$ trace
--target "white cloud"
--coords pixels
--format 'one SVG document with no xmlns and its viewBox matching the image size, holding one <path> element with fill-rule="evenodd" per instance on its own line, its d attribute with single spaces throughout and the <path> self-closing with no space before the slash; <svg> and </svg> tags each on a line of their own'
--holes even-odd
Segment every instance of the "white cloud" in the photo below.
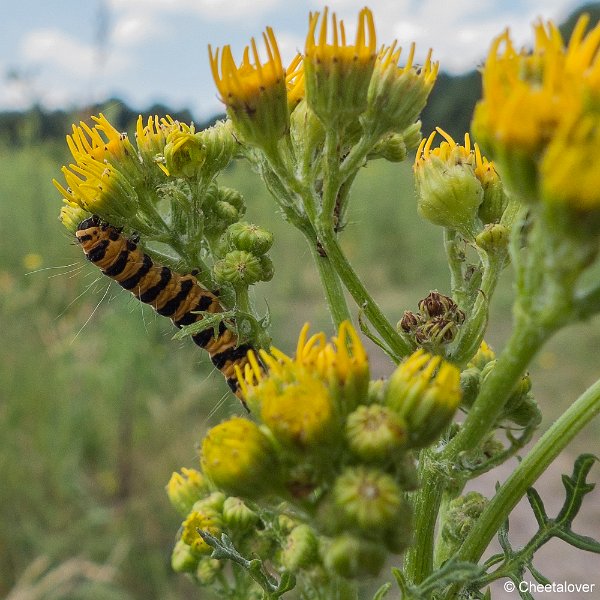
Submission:
<svg viewBox="0 0 600 600">
<path fill-rule="evenodd" d="M 158 21 L 153 15 L 142 12 L 117 15 L 116 22 L 111 31 L 111 42 L 120 47 L 130 47 L 138 45 L 158 36 L 163 37 L 168 34 L 164 27 L 161 27 Z"/>
<path fill-rule="evenodd" d="M 237 20 L 250 17 L 256 19 L 266 12 L 282 4 L 282 0 L 110 0 L 111 7 L 118 11 L 155 13 L 155 15 L 166 14 L 180 14 L 181 18 L 185 18 L 192 14 L 197 15 L 206 20 L 213 21 L 229 21 L 233 19 Z"/>
<path fill-rule="evenodd" d="M 56 29 L 37 29 L 26 34 L 21 44 L 22 56 L 26 61 L 39 65 L 54 65 L 69 74 L 77 76 L 88 75 L 93 67 L 96 55 L 92 46 L 80 42 L 63 31 Z"/>
</svg>

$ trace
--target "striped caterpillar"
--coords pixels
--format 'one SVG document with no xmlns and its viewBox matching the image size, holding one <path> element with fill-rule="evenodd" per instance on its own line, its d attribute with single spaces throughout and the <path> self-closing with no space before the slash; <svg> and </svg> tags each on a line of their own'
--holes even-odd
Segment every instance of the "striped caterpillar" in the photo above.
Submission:
<svg viewBox="0 0 600 600">
<path fill-rule="evenodd" d="M 218 313 L 224 310 L 216 295 L 201 286 L 193 274 L 182 275 L 165 266 L 155 263 L 150 256 L 142 251 L 133 240 L 124 237 L 119 229 L 102 221 L 98 216 L 94 215 L 79 224 L 76 234 L 77 239 L 88 259 L 101 269 L 102 273 L 113 279 L 142 302 L 151 305 L 158 314 L 169 317 L 178 328 L 200 321 L 204 316 L 193 311 Z M 240 398 L 239 385 L 235 372 L 236 364 L 243 370 L 248 360 L 246 354 L 252 347 L 247 344 L 238 344 L 237 336 L 220 321 L 216 338 L 212 326 L 191 336 L 194 342 L 209 353 L 212 362 L 222 373 L 232 391 Z"/>
</svg>

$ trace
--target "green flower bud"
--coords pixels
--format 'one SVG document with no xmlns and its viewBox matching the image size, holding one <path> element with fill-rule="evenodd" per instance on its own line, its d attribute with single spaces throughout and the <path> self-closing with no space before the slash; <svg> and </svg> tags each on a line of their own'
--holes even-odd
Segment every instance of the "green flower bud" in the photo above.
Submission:
<svg viewBox="0 0 600 600">
<path fill-rule="evenodd" d="M 216 282 L 220 284 L 229 283 L 235 287 L 242 286 L 249 286 L 261 280 L 262 273 L 261 262 L 257 256 L 246 251 L 235 250 L 226 254 L 226 256 L 215 264 L 213 268 Z"/>
<path fill-rule="evenodd" d="M 207 434 L 202 443 L 201 460 L 203 471 L 215 486 L 235 495 L 254 497 L 259 496 L 276 486 L 278 481 L 278 464 L 270 440 L 255 423 L 246 419 L 237 417 L 228 420 L 212 428 Z"/>
<path fill-rule="evenodd" d="M 382 404 L 384 400 L 385 390 L 387 383 L 382 377 L 380 379 L 369 381 L 368 393 L 367 398 L 367 404 Z"/>
<path fill-rule="evenodd" d="M 480 178 L 482 182 L 484 193 L 483 201 L 479 209 L 478 215 L 481 221 L 485 224 L 499 223 L 502 216 L 508 204 L 508 198 L 504 190 L 504 187 L 500 179 L 495 170 L 493 163 L 488 162 L 480 169 L 481 173 Z"/>
<path fill-rule="evenodd" d="M 192 510 L 196 511 L 211 510 L 215 511 L 220 514 L 223 510 L 223 506 L 226 498 L 225 494 L 219 491 L 216 491 L 203 498 L 199 500 L 193 505 Z"/>
<path fill-rule="evenodd" d="M 508 228 L 500 224 L 488 224 L 481 233 L 478 234 L 475 241 L 478 246 L 489 253 L 502 253 L 506 251 L 508 247 L 510 232 Z"/>
<path fill-rule="evenodd" d="M 271 247 L 273 243 L 273 234 L 260 226 L 243 221 L 240 221 L 229 226 L 227 230 L 227 235 L 233 246 L 238 250 L 247 251 L 259 256 L 265 254 Z"/>
<path fill-rule="evenodd" d="M 184 131 L 178 129 L 169 134 L 167 143 L 164 149 L 164 157 L 169 175 L 176 177 L 195 178 L 198 174 L 205 161 L 206 155 L 206 148 L 200 137 L 195 133 L 192 127 L 190 130 Z"/>
<path fill-rule="evenodd" d="M 174 508 L 183 515 L 187 515 L 194 504 L 208 493 L 208 485 L 202 473 L 194 469 L 181 468 L 181 474 L 175 472 L 173 473 L 166 488 L 169 499 Z"/>
<path fill-rule="evenodd" d="M 232 188 L 224 187 L 218 187 L 218 200 L 225 202 L 229 204 L 237 209 L 240 215 L 243 215 L 245 212 L 245 205 L 244 201 L 243 196 L 240 192 Z"/>
<path fill-rule="evenodd" d="M 320 120 L 310 108 L 305 100 L 303 99 L 291 115 L 291 131 L 290 133 L 294 148 L 297 149 L 297 155 L 302 157 L 305 164 L 309 164 L 317 152 L 322 148 L 325 138 L 325 131 L 323 125 Z"/>
<path fill-rule="evenodd" d="M 219 200 L 215 204 L 214 208 L 214 212 L 216 216 L 223 225 L 227 225 L 236 221 L 240 216 L 237 208 L 231 204 L 227 202 Z"/>
<path fill-rule="evenodd" d="M 299 569 L 308 567 L 316 561 L 318 557 L 318 542 L 314 531 L 309 525 L 303 524 L 294 528 L 290 533 L 285 540 L 281 555 L 281 564 L 290 571 L 295 572 Z"/>
<path fill-rule="evenodd" d="M 481 371 L 487 364 L 495 359 L 495 354 L 492 348 L 484 341 L 482 341 L 478 350 L 474 357 L 471 360 L 468 365 L 469 368 L 473 367 Z"/>
<path fill-rule="evenodd" d="M 421 128 L 422 124 L 420 119 L 402 131 L 402 134 L 407 151 L 409 152 L 417 149 L 422 139 L 422 135 Z"/>
<path fill-rule="evenodd" d="M 352 467 L 345 470 L 335 481 L 332 490 L 332 495 L 335 507 L 339 512 L 340 523 L 357 528 L 371 535 L 379 531 L 385 530 L 395 523 L 404 509 L 404 502 L 402 492 L 392 477 L 378 470 L 364 467 Z"/>
<path fill-rule="evenodd" d="M 442 535 L 443 539 L 459 544 L 463 542 L 488 503 L 488 499 L 478 492 L 471 491 L 466 494 L 450 501 L 447 512 L 444 526 L 442 530 Z"/>
<path fill-rule="evenodd" d="M 251 509 L 238 497 L 231 496 L 225 499 L 223 506 L 223 518 L 226 525 L 236 531 L 243 531 L 252 527 L 258 523 L 259 519 L 259 515 Z"/>
<path fill-rule="evenodd" d="M 418 117 L 425 104 L 437 76 L 438 68 L 438 63 L 432 63 L 430 54 L 428 55 L 424 65 L 419 68 L 413 66 L 414 44 L 411 50 L 405 66 L 399 68 L 399 62 L 402 50 L 394 44 L 390 47 L 384 47 L 379 53 L 371 80 L 368 95 L 368 109 L 364 117 L 365 128 L 381 134 L 390 131 L 397 131 L 409 127 Z"/>
<path fill-rule="evenodd" d="M 399 365 L 388 383 L 385 401 L 406 422 L 409 436 L 408 446 L 416 448 L 425 447 L 437 439 L 441 433 L 449 424 L 461 400 L 460 373 L 457 367 L 445 361 L 439 356 L 433 356 L 419 349 Z"/>
<path fill-rule="evenodd" d="M 197 554 L 192 551 L 191 547 L 182 540 L 178 540 L 176 543 L 171 556 L 171 563 L 172 569 L 176 572 L 193 572 L 196 568 L 198 564 L 198 559 Z"/>
<path fill-rule="evenodd" d="M 197 566 L 195 574 L 198 581 L 201 585 L 208 586 L 212 584 L 223 567 L 223 563 L 219 560 L 208 557 L 199 560 Z"/>
<path fill-rule="evenodd" d="M 269 256 L 265 255 L 260 256 L 261 274 L 261 281 L 269 282 L 273 278 L 274 274 L 274 266 L 272 261 Z"/>
<path fill-rule="evenodd" d="M 303 61 L 304 69 L 306 100 L 309 106 L 327 127 L 343 127 L 354 121 L 367 108 L 367 94 L 376 56 L 376 44 L 373 17 L 370 10 L 364 9 L 360 11 L 355 45 L 346 45 L 345 37 L 334 15 L 332 19 L 333 41 L 327 42 L 328 10 L 326 7 L 322 15 L 318 12 L 311 14 Z M 315 35 L 320 21 L 320 33 Z"/>
<path fill-rule="evenodd" d="M 385 563 L 387 554 L 380 543 L 362 539 L 349 534 L 344 534 L 335 538 L 329 543 L 324 545 L 322 550 L 324 566 L 329 571 L 346 578 L 356 578 L 364 576 L 378 576 Z"/>
<path fill-rule="evenodd" d="M 276 526 L 279 532 L 283 535 L 288 535 L 294 528 L 300 524 L 300 522 L 284 514 L 277 515 Z"/>
<path fill-rule="evenodd" d="M 407 148 L 403 136 L 398 133 L 393 133 L 379 141 L 368 154 L 367 159 L 373 159 L 382 158 L 391 162 L 401 162 L 406 159 L 407 153 Z"/>
<path fill-rule="evenodd" d="M 393 453 L 405 446 L 407 439 L 406 427 L 401 418 L 390 409 L 379 404 L 373 404 L 369 406 L 360 406 L 348 416 L 346 424 L 346 435 L 351 451 L 360 458 L 366 461 L 384 461 Z"/>
<path fill-rule="evenodd" d="M 219 120 L 212 126 L 196 134 L 204 144 L 206 156 L 202 172 L 207 177 L 217 173 L 225 168 L 236 154 L 240 145 L 233 135 L 233 128 L 231 120 Z"/>
</svg>

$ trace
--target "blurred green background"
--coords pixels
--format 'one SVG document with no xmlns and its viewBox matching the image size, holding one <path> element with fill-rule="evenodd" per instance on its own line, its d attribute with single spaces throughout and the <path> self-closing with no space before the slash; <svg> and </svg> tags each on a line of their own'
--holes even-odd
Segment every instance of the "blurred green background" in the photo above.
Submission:
<svg viewBox="0 0 600 600">
<path fill-rule="evenodd" d="M 179 522 L 163 491 L 173 469 L 197 466 L 196 447 L 207 427 L 241 408 L 205 355 L 189 341 L 173 341 L 174 327 L 96 272 L 57 221 L 60 200 L 50 181 L 68 159 L 64 137 L 69 123 L 83 116 L 64 113 L 46 114 L 36 108 L 26 113 L 0 115 L 0 334 L 0 598 L 134 599 L 209 598 L 170 570 L 169 557 Z M 441 242 L 441 232 L 417 216 L 410 161 L 401 165 L 372 162 L 361 173 L 353 190 L 350 222 L 343 234 L 344 246 L 363 279 L 394 323 L 432 289 L 448 292 L 448 279 Z M 302 238 L 282 221 L 258 178 L 241 163 L 225 172 L 220 182 L 243 191 L 248 207 L 247 218 L 275 231 L 277 241 L 271 253 L 276 268 L 274 281 L 255 288 L 257 306 L 272 311 L 274 343 L 289 352 L 304 320 L 331 331 L 317 276 Z M 532 368 L 534 390 L 545 415 L 543 429 L 599 375 L 600 325 L 599 319 L 563 331 L 541 352 Z M 444 76 L 425 116 L 424 134 L 437 123 L 461 138 L 479 89 L 476 74 L 458 78 Z M 488 341 L 499 350 L 510 331 L 511 280 L 509 267 L 494 301 Z M 595 421 L 567 452 L 574 457 L 580 451 L 598 451 L 599 424 Z M 100 108 L 125 128 L 135 114 L 115 100 Z M 390 374 L 391 364 L 376 348 L 370 346 L 374 376 Z M 586 508 L 598 514 L 597 504 Z M 560 468 L 552 473 L 558 481 Z"/>
</svg>

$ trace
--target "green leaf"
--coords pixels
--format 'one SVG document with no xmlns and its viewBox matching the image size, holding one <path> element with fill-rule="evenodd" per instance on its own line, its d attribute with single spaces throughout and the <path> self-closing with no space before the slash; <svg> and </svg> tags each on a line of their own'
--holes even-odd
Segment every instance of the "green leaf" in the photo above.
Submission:
<svg viewBox="0 0 600 600">
<path fill-rule="evenodd" d="M 173 335 L 173 339 L 182 339 L 188 336 L 196 334 L 213 327 L 215 337 L 218 337 L 219 333 L 219 324 L 224 321 L 227 326 L 227 319 L 235 319 L 235 311 L 225 311 L 217 313 L 210 313 L 206 311 L 194 311 L 194 314 L 202 315 L 202 319 L 189 325 L 183 327 Z"/>
<path fill-rule="evenodd" d="M 529 488 L 527 491 L 527 497 L 537 522 L 540 527 L 544 525 L 548 519 L 543 502 L 540 496 L 537 491 L 533 488 Z"/>
<path fill-rule="evenodd" d="M 566 491 L 566 499 L 562 509 L 556 517 L 556 521 L 562 523 L 565 527 L 570 528 L 572 522 L 579 511 L 585 495 L 594 489 L 595 484 L 586 482 L 586 478 L 594 463 L 597 459 L 594 455 L 588 454 L 582 454 L 577 459 L 574 465 L 572 476 L 562 475 L 562 481 Z"/>
</svg>

